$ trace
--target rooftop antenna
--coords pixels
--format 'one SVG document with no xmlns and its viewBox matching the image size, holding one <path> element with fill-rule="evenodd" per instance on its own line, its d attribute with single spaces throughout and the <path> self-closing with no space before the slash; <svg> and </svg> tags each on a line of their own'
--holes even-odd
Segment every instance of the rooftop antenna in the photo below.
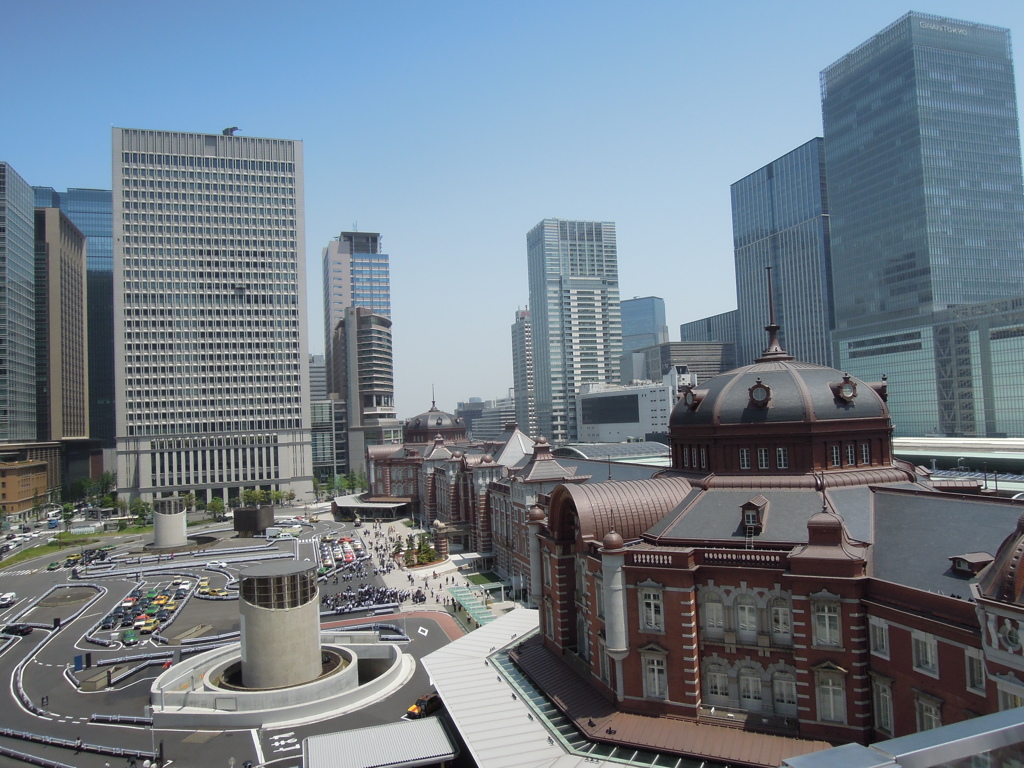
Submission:
<svg viewBox="0 0 1024 768">
<path fill-rule="evenodd" d="M 767 274 L 768 304 L 769 310 L 769 323 L 765 328 L 769 335 L 769 345 L 755 362 L 784 361 L 795 359 L 783 349 L 778 338 L 780 327 L 776 322 L 774 308 L 773 289 L 771 272 L 773 268 L 769 265 L 765 267 Z"/>
<path fill-rule="evenodd" d="M 431 410 L 436 410 L 436 400 L 434 388 L 434 384 L 432 384 L 432 405 Z"/>
</svg>

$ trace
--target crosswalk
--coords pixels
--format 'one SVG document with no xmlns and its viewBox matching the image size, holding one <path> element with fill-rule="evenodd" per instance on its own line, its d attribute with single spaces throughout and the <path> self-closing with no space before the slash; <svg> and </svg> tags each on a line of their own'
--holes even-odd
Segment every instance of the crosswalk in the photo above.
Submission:
<svg viewBox="0 0 1024 768">
<path fill-rule="evenodd" d="M 31 569 L 9 570 L 5 569 L 0 571 L 0 579 L 4 576 L 21 576 L 30 575 L 36 572 L 38 569 Z"/>
</svg>

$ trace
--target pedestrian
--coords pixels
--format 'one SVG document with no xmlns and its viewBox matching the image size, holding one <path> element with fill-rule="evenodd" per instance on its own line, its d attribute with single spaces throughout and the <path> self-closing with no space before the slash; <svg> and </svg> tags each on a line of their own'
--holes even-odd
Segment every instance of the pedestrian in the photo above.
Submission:
<svg viewBox="0 0 1024 768">
<path fill-rule="evenodd" d="M 75 744 L 75 754 L 80 753 L 82 745 L 82 741 L 81 737 L 76 737 Z"/>
</svg>

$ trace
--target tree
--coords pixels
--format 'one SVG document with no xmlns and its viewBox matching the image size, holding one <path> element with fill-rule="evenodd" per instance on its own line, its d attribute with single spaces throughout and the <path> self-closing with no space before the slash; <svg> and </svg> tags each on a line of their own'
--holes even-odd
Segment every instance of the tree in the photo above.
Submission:
<svg viewBox="0 0 1024 768">
<path fill-rule="evenodd" d="M 64 525 L 65 533 L 69 532 L 71 523 L 75 515 L 75 510 L 73 505 L 69 503 L 62 504 L 62 521 Z"/>
<path fill-rule="evenodd" d="M 289 489 L 284 495 L 284 500 L 289 504 L 295 501 L 296 496 L 295 491 Z"/>
<path fill-rule="evenodd" d="M 114 492 L 116 488 L 116 473 L 107 471 L 101 474 L 95 484 L 95 492 L 100 496 L 108 495 Z"/>
<path fill-rule="evenodd" d="M 223 499 L 216 496 L 208 502 L 207 507 L 208 511 L 216 518 L 220 518 L 224 514 L 225 506 Z"/>
<path fill-rule="evenodd" d="M 184 495 L 184 501 L 186 509 L 186 512 L 195 510 L 196 502 L 196 497 L 194 493 L 189 492 Z"/>
<path fill-rule="evenodd" d="M 240 500 L 237 495 L 229 496 L 228 503 L 228 507 L 232 508 L 236 508 L 240 506 Z"/>
<path fill-rule="evenodd" d="M 125 516 L 129 511 L 130 507 L 129 503 L 126 499 L 122 498 L 118 498 L 115 503 L 115 506 L 118 511 L 120 516 Z"/>
<path fill-rule="evenodd" d="M 136 519 L 136 525 L 141 527 L 146 525 L 148 516 L 152 509 L 152 505 L 139 497 L 137 497 L 131 501 L 130 508 L 132 514 Z"/>
<path fill-rule="evenodd" d="M 321 483 L 318 479 L 314 477 L 312 481 L 313 489 L 315 496 L 316 501 L 319 502 L 321 498 L 323 491 L 323 487 Z M 294 492 L 290 492 L 294 496 Z"/>
<path fill-rule="evenodd" d="M 269 501 L 270 494 L 267 490 L 259 489 L 256 494 L 256 500 L 258 504 L 263 505 Z"/>
<path fill-rule="evenodd" d="M 254 489 L 244 489 L 242 492 L 242 499 L 246 506 L 252 506 L 256 504 L 258 500 L 258 491 Z"/>
<path fill-rule="evenodd" d="M 362 491 L 368 490 L 368 486 L 366 474 L 362 469 L 356 475 L 356 488 Z"/>
</svg>

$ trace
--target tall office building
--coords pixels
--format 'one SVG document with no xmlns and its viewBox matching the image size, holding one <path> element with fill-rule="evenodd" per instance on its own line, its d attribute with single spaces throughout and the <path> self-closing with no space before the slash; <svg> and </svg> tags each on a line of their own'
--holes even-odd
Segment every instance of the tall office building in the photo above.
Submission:
<svg viewBox="0 0 1024 768">
<path fill-rule="evenodd" d="M 32 187 L 6 162 L 0 162 L 0 441 L 33 441 L 37 439 L 36 382 L 34 203 Z"/>
<path fill-rule="evenodd" d="M 1018 289 L 1024 280 L 1024 210 L 1019 129 L 1009 29 L 910 12 L 821 72 L 821 88 L 829 203 L 836 329 L 868 325 L 921 316 L 956 305 L 1003 298 L 1010 286 Z"/>
<path fill-rule="evenodd" d="M 534 356 L 529 308 L 516 310 L 515 320 L 511 328 L 513 375 L 513 391 L 516 420 L 520 430 L 533 437 L 537 435 L 537 425 L 535 405 Z M 468 427 L 472 430 L 471 422 Z"/>
<path fill-rule="evenodd" d="M 761 355 L 765 342 L 764 327 L 769 318 L 765 267 L 772 267 L 775 317 L 781 327 L 780 338 L 786 350 L 798 359 L 832 367 L 829 332 L 832 312 L 829 279 L 829 230 L 823 140 L 817 137 L 733 184 L 731 192 L 738 317 L 737 324 L 737 360 L 746 365 Z"/>
<path fill-rule="evenodd" d="M 620 303 L 622 336 L 622 349 L 624 354 L 643 348 L 663 343 L 669 341 L 664 298 L 652 296 L 623 300 Z"/>
<path fill-rule="evenodd" d="M 113 214 L 112 191 L 106 189 L 72 188 L 59 192 L 50 187 L 36 186 L 35 191 L 36 207 L 59 208 L 86 237 L 88 342 L 89 436 L 105 448 L 114 449 L 116 427 L 114 394 L 115 390 L 113 292 Z"/>
<path fill-rule="evenodd" d="M 321 355 L 311 355 L 308 357 L 311 400 L 316 401 L 326 400 L 328 395 L 326 384 L 325 356 Z"/>
<path fill-rule="evenodd" d="M 300 500 L 312 496 L 307 332 L 305 313 L 305 258 L 302 142 L 289 140 L 113 128 L 114 281 L 118 483 L 134 495 L 167 496 L 192 491 L 201 498 L 238 496 L 242 489 L 292 490 Z"/>
<path fill-rule="evenodd" d="M 359 232 L 342 232 L 322 250 L 325 351 L 328 392 L 338 392 L 343 383 L 332 378 L 335 367 L 331 357 L 332 338 L 338 322 L 343 319 L 346 308 L 363 307 L 380 316 L 390 317 L 389 255 L 381 252 L 381 237 L 379 233 Z"/>
<path fill-rule="evenodd" d="M 622 345 L 615 223 L 544 219 L 527 234 L 528 265 L 532 336 L 534 344 L 535 401 L 539 433 L 555 444 L 577 440 L 575 399 L 581 384 L 599 382 L 614 383 L 618 381 Z"/>
<path fill-rule="evenodd" d="M 873 380 L 886 373 L 895 384 L 889 403 L 896 435 L 946 434 L 950 435 L 1023 436 L 1014 413 L 1024 393 L 1024 382 L 997 387 L 997 367 L 1018 370 L 1024 362 L 1024 351 L 1008 338 L 999 301 L 1024 293 L 1024 206 L 1019 129 L 1009 30 L 910 12 L 822 72 L 822 101 L 830 215 L 834 316 L 833 342 L 836 365 L 854 375 Z M 980 328 L 960 326 L 946 317 L 962 317 L 965 305 L 976 305 L 981 314 L 995 313 Z"/>
<path fill-rule="evenodd" d="M 42 441 L 84 441 L 89 439 L 87 320 L 86 237 L 59 208 L 35 208 L 35 255 L 37 415 L 37 438 Z"/>
<path fill-rule="evenodd" d="M 339 396 L 344 404 L 347 430 L 346 463 L 345 472 L 365 472 L 365 446 L 402 442 L 402 426 L 395 411 L 394 390 L 393 355 L 390 318 L 377 314 L 365 307 L 347 307 L 336 326 L 331 346 L 334 369 L 332 377 L 338 388 L 330 394 Z"/>
</svg>

